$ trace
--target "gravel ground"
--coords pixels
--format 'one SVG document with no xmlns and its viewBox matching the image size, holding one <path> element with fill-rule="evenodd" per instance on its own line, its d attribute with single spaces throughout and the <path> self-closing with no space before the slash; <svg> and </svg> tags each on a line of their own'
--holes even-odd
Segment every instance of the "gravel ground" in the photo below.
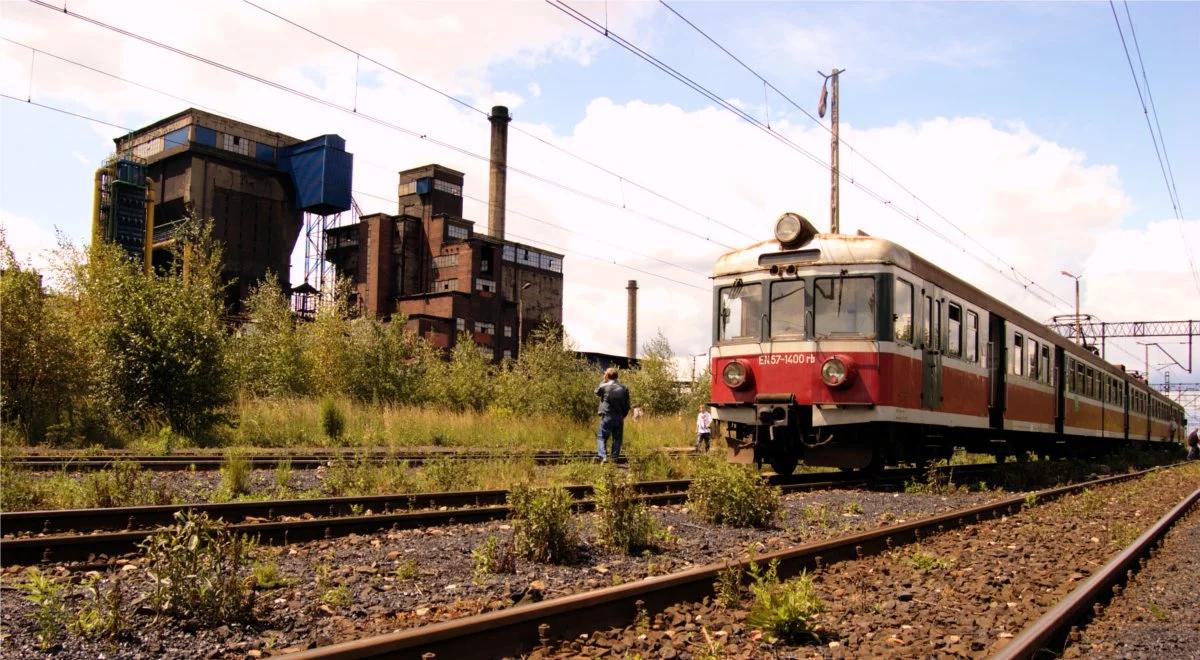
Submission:
<svg viewBox="0 0 1200 660">
<path fill-rule="evenodd" d="M 709 601 L 679 605 L 655 616 L 640 626 L 598 632 L 589 637 L 538 650 L 530 658 L 553 658 L 637 655 L 659 658 L 725 657 L 733 658 L 981 657 L 997 651 L 1196 487 L 1200 471 L 1193 466 L 1152 475 L 1131 483 L 1109 486 L 1029 509 L 1011 517 L 976 524 L 925 539 L 919 546 L 906 546 L 885 554 L 837 564 L 813 574 L 814 593 L 824 602 L 824 611 L 814 619 L 814 635 L 799 645 L 772 642 L 746 623 L 748 600 L 729 609 Z M 1193 593 L 1189 606 L 1175 610 L 1194 622 L 1196 582 L 1179 583 L 1175 591 L 1181 598 Z"/>
<path fill-rule="evenodd" d="M 1200 509 L 1193 507 L 1192 511 L 1174 525 L 1165 537 L 1164 544 L 1135 575 L 1134 580 L 1083 630 L 1081 640 L 1069 646 L 1063 654 L 1063 658 L 1200 658 L 1200 618 L 1196 613 L 1200 603 L 1196 590 L 1200 582 Z"/>
<path fill-rule="evenodd" d="M 55 654 L 58 658 L 129 657 L 241 657 L 290 651 L 387 632 L 660 574 L 739 555 L 752 547 L 758 552 L 902 521 L 986 501 L 1000 495 L 994 492 L 930 495 L 852 491 L 831 491 L 785 495 L 778 527 L 765 530 L 731 528 L 700 523 L 682 506 L 652 508 L 654 513 L 675 538 L 661 553 L 635 557 L 609 554 L 592 547 L 591 516 L 581 516 L 582 559 L 573 566 L 551 566 L 518 561 L 516 573 L 473 580 L 471 551 L 492 533 L 505 540 L 513 534 L 509 523 L 499 522 L 362 535 L 260 550 L 274 561 L 291 585 L 259 593 L 256 623 L 250 626 L 227 626 L 214 631 L 187 631 L 171 625 L 152 625 L 149 615 L 131 612 L 134 633 L 116 642 L 96 642 L 69 635 Z M 21 599 L 15 587 L 22 575 L 10 573 L 0 577 L 5 613 L 0 652 L 17 657 L 36 655 L 30 604 Z M 136 559 L 123 565 L 119 577 L 128 592 L 144 591 L 147 579 Z M 416 577 L 398 574 L 397 569 L 409 569 Z"/>
<path fill-rule="evenodd" d="M 221 478 L 220 471 L 214 470 L 198 471 L 182 470 L 152 472 L 155 487 L 164 491 L 176 502 L 185 503 L 211 502 L 213 493 L 220 486 Z M 249 483 L 252 493 L 268 496 L 279 491 L 276 482 L 276 472 L 272 469 L 255 469 L 250 471 Z M 316 469 L 293 468 L 290 473 L 287 485 L 288 491 L 303 491 L 317 489 L 320 485 Z M 76 480 L 82 480 L 86 472 L 69 472 L 68 476 Z M 29 475 L 34 477 L 48 473 L 33 472 Z M 283 497 L 295 497 L 294 492 Z"/>
</svg>

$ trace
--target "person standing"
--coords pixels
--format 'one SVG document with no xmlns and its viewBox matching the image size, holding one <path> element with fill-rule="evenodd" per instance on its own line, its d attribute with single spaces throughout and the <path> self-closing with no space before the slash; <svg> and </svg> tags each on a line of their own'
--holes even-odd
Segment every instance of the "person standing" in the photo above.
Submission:
<svg viewBox="0 0 1200 660">
<path fill-rule="evenodd" d="M 1195 460 L 1200 459 L 1200 429 L 1196 429 L 1191 432 L 1187 439 L 1188 449 L 1187 460 Z"/>
<path fill-rule="evenodd" d="M 606 448 L 606 442 L 610 435 L 612 439 L 611 452 L 611 459 L 614 463 L 619 459 L 623 436 L 623 426 L 624 420 L 630 409 L 630 394 L 628 388 L 619 382 L 619 374 L 617 368 L 611 367 L 605 371 L 604 380 L 595 390 L 595 394 L 600 400 L 598 412 L 600 418 L 597 436 L 597 458 L 604 463 L 610 458 Z"/>
<path fill-rule="evenodd" d="M 703 450 L 706 454 L 710 450 L 711 428 L 712 417 L 705 406 L 700 406 L 696 421 L 697 433 L 695 444 L 695 450 L 697 453 L 701 451 L 701 445 L 703 442 Z"/>
</svg>

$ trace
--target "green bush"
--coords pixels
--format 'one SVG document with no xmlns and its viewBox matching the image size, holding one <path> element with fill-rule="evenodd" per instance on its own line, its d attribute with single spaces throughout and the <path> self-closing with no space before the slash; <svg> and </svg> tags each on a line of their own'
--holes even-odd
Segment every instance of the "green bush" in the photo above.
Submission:
<svg viewBox="0 0 1200 660">
<path fill-rule="evenodd" d="M 515 539 L 517 554 L 532 561 L 550 563 L 570 563 L 577 558 L 579 539 L 574 518 L 572 496 L 562 487 L 539 488 L 535 489 L 522 485 L 511 489 L 508 500 L 515 523 Z"/>
<path fill-rule="evenodd" d="M 322 489 L 326 494 L 334 496 L 358 496 L 415 492 L 416 488 L 413 479 L 408 473 L 408 462 L 391 460 L 380 463 L 376 463 L 363 455 L 352 460 L 340 458 L 332 463 L 322 481 Z"/>
<path fill-rule="evenodd" d="M 756 565 L 752 561 L 750 574 L 752 581 L 750 589 L 755 599 L 746 620 L 748 625 L 763 632 L 769 640 L 795 644 L 814 638 L 813 628 L 816 617 L 825 608 L 822 600 L 816 595 L 811 576 L 804 571 L 798 576 L 781 584 L 777 576 L 777 565 L 774 561 L 765 572 L 760 574 Z"/>
<path fill-rule="evenodd" d="M 562 417 L 581 422 L 590 422 L 594 416 L 597 403 L 593 392 L 600 379 L 599 371 L 575 353 L 575 347 L 564 335 L 560 327 L 547 325 L 536 329 L 523 344 L 516 360 L 507 364 L 497 375 L 493 408 L 518 413 L 523 416 L 542 415 Z"/>
<path fill-rule="evenodd" d="M 231 449 L 226 452 L 225 459 L 220 469 L 220 483 L 219 490 L 222 497 L 229 499 L 250 494 L 251 490 L 251 465 L 247 451 L 239 449 Z"/>
<path fill-rule="evenodd" d="M 250 575 L 251 554 L 254 544 L 248 537 L 229 531 L 225 524 L 210 520 L 206 513 L 176 512 L 173 525 L 147 538 L 140 546 L 146 561 L 146 573 L 154 580 L 148 603 L 159 612 L 196 625 L 208 627 L 248 620 L 251 615 L 253 600 L 253 579 Z"/>
<path fill-rule="evenodd" d="M 689 505 L 699 517 L 711 523 L 739 526 L 765 527 L 773 523 L 779 507 L 780 489 L 771 486 L 752 467 L 733 464 L 718 460 L 704 459 L 697 467 L 688 494 Z"/>
<path fill-rule="evenodd" d="M 631 553 L 653 547 L 665 538 L 665 531 L 637 495 L 631 478 L 626 472 L 608 468 L 594 486 L 594 496 L 596 504 L 596 530 L 598 539 L 602 545 L 616 552 Z"/>
<path fill-rule="evenodd" d="M 98 508 L 166 504 L 171 502 L 171 497 L 164 484 L 157 481 L 151 473 L 142 470 L 138 464 L 129 461 L 119 460 L 114 462 L 106 469 L 86 474 L 81 481 L 83 505 L 89 508 Z"/>
<path fill-rule="evenodd" d="M 92 573 L 82 583 L 83 593 L 80 608 L 69 626 L 80 635 L 89 638 L 113 638 L 123 634 L 129 630 L 130 622 L 122 610 L 124 603 L 124 591 L 118 574 L 112 575 L 106 588 L 99 573 Z"/>
<path fill-rule="evenodd" d="M 622 372 L 621 379 L 630 389 L 632 404 L 636 406 L 642 406 L 647 414 L 678 414 L 685 400 L 677 385 L 678 377 L 675 367 L 675 357 L 667 339 L 660 331 L 644 345 L 638 368 Z"/>
<path fill-rule="evenodd" d="M 326 436 L 335 441 L 341 438 L 346 424 L 344 415 L 334 400 L 330 398 L 322 399 L 321 406 L 321 422 L 322 428 Z"/>
<path fill-rule="evenodd" d="M 29 568 L 26 580 L 21 586 L 26 593 L 26 599 L 34 605 L 33 619 L 36 630 L 35 635 L 39 647 L 43 650 L 54 648 L 59 642 L 68 617 L 64 594 L 65 586 L 37 568 Z"/>
<path fill-rule="evenodd" d="M 473 568 L 473 576 L 477 582 L 490 575 L 516 572 L 516 556 L 513 541 L 501 541 L 494 535 L 490 535 L 478 546 L 472 550 Z"/>
</svg>

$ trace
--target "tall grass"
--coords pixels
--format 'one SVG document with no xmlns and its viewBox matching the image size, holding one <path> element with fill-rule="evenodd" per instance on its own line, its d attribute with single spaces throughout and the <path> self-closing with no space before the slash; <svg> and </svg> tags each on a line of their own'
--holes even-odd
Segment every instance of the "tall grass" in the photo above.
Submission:
<svg viewBox="0 0 1200 660">
<path fill-rule="evenodd" d="M 306 398 L 248 399 L 238 402 L 233 412 L 237 424 L 225 433 L 225 444 L 252 447 L 342 446 L 380 447 L 394 449 L 441 447 L 521 450 L 552 449 L 567 451 L 592 451 L 595 446 L 595 425 L 544 415 L 522 415 L 504 411 L 454 412 L 433 408 L 366 404 L 343 400 L 338 403 L 344 415 L 345 427 L 338 439 L 332 438 L 324 431 L 321 400 Z M 668 416 L 626 420 L 624 446 L 632 450 L 687 446 L 692 442 L 691 420 Z"/>
</svg>

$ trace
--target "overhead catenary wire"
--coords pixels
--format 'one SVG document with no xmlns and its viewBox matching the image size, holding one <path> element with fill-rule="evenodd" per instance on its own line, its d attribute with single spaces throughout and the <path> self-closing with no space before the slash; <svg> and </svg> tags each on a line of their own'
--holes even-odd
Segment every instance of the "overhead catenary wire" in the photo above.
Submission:
<svg viewBox="0 0 1200 660">
<path fill-rule="evenodd" d="M 32 4 L 142 42 L 275 89 L 376 124 L 483 162 L 490 162 L 490 157 L 379 117 L 350 108 L 292 87 L 217 61 L 104 22 L 65 8 L 56 6 L 42 0 L 27 0 Z M 736 249 L 733 245 L 713 238 L 697 231 L 672 223 L 650 214 L 612 201 L 560 181 L 514 166 L 510 163 L 506 168 L 510 171 L 569 193 L 666 227 L 729 250 Z"/>
<path fill-rule="evenodd" d="M 760 120 L 654 56 L 610 30 L 606 30 L 597 22 L 561 0 L 544 0 L 551 6 L 592 30 L 603 35 L 629 52 L 750 124 L 761 130 L 771 137 L 796 151 L 828 171 L 831 166 L 813 153 L 781 133 L 768 127 Z M 1058 305 L 1032 289 L 1031 285 L 1046 291 L 1063 305 L 1070 306 L 1069 302 L 1033 281 L 1021 281 L 1023 276 L 1010 265 L 1007 272 L 971 251 L 922 220 L 914 213 L 904 210 L 881 194 L 863 184 L 843 171 L 839 172 L 840 177 L 874 200 L 960 250 L 964 254 L 1024 289 L 1030 295 L 1053 308 Z"/>
<path fill-rule="evenodd" d="M 1027 275 L 1017 270 L 1015 266 L 933 206 L 843 138 L 839 136 L 838 142 L 910 196 L 914 202 L 914 207 L 923 206 L 944 222 L 952 227 L 962 236 L 976 245 L 1019 277 L 1027 280 L 1029 285 L 1034 286 L 1057 298 L 1064 304 L 1069 303 Z M 782 90 L 701 28 L 664 0 L 658 0 L 664 7 L 737 63 L 763 84 L 764 92 L 768 88 L 827 132 L 832 134 L 832 129 Z M 771 129 L 768 120 L 767 128 Z M 919 215 L 919 210 L 913 214 Z"/>
<path fill-rule="evenodd" d="M 1133 62 L 1113 0 L 1109 0 L 1110 7 L 1143 113 L 1153 144 L 1160 169 L 1168 194 L 1183 243 L 1191 275 L 1198 294 L 1200 294 L 1200 271 L 1183 227 L 1183 214 L 1165 142 L 1154 103 L 1140 50 L 1127 1 L 1125 7 L 1131 35 L 1133 39 L 1146 90 L 1146 94 L 1150 99 L 1150 106 L 1154 114 L 1154 125 L 1152 125 L 1145 98 L 1142 93 L 1142 86 L 1138 81 Z M 1156 134 L 1155 125 L 1159 128 Z"/>
<path fill-rule="evenodd" d="M 354 55 L 360 60 L 365 60 L 464 108 L 488 117 L 488 111 L 378 59 L 360 51 L 319 31 L 304 25 L 250 0 L 241 0 L 246 4 L 334 46 Z M 514 124 L 510 126 L 510 131 L 516 132 L 604 173 L 697 216 L 753 240 L 758 240 L 758 237 L 735 226 L 717 219 L 697 209 L 631 178 L 627 175 L 613 170 L 522 127 Z"/>
<path fill-rule="evenodd" d="M 541 245 L 569 256 L 586 258 L 651 277 L 658 278 L 663 281 L 675 283 L 681 286 L 708 292 L 709 287 L 704 287 L 672 277 L 664 275 L 632 265 L 619 262 L 615 259 L 603 257 L 597 257 L 592 254 L 551 244 L 547 241 L 509 233 L 524 241 L 528 241 L 530 245 Z M 80 119 L 115 128 L 126 133 L 132 132 L 132 128 L 88 115 L 34 101 L 27 101 L 22 98 L 0 92 L 0 98 L 48 110 Z M 355 193 L 363 194 L 367 197 L 372 197 L 394 202 L 394 200 L 373 193 L 355 190 Z"/>
</svg>

